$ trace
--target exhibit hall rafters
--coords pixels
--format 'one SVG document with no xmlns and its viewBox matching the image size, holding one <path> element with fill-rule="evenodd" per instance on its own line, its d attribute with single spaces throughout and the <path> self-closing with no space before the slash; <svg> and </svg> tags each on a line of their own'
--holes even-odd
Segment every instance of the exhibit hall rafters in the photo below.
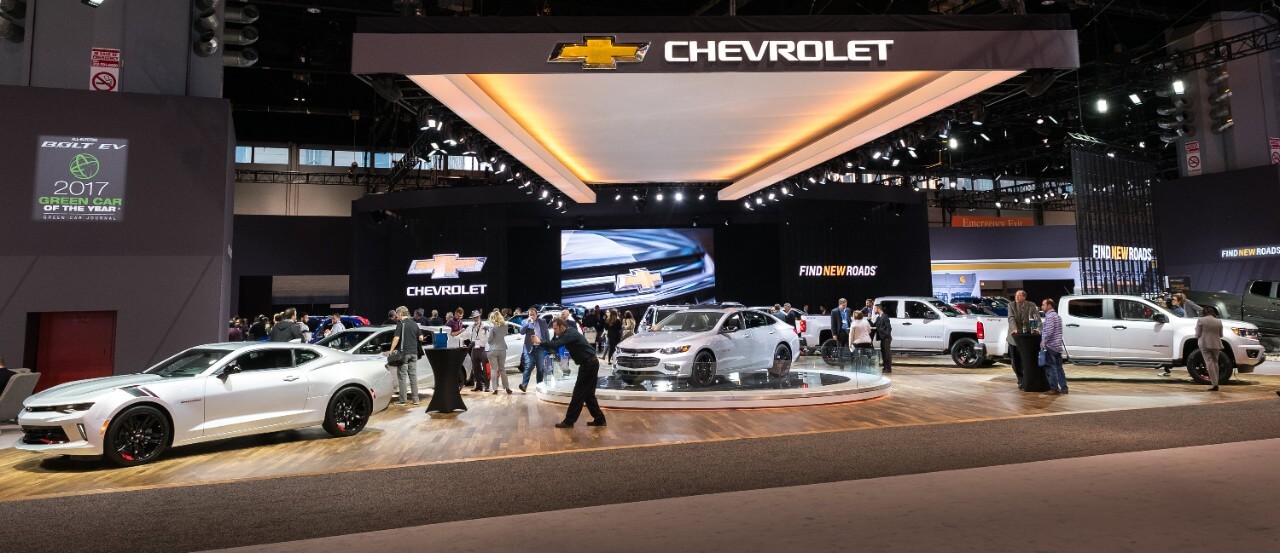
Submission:
<svg viewBox="0 0 1280 553">
<path fill-rule="evenodd" d="M 594 202 L 594 188 L 616 184 L 701 182 L 720 184 L 720 200 L 737 200 L 876 139 L 1030 69 L 1079 67 L 1077 40 L 1067 18 L 1054 16 L 917 16 L 825 17 L 577 18 L 365 19 L 355 37 L 352 68 L 356 74 L 403 74 L 575 202 Z"/>
</svg>

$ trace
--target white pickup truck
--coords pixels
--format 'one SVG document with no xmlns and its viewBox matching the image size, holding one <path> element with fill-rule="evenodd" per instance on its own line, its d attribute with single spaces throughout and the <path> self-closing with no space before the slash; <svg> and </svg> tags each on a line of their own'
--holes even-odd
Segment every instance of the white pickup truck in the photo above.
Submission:
<svg viewBox="0 0 1280 553">
<path fill-rule="evenodd" d="M 1152 302 L 1140 297 L 1117 295 L 1081 295 L 1062 297 L 1059 311 L 1062 320 L 1066 357 L 1076 364 L 1105 363 L 1126 366 L 1143 366 L 1160 367 L 1185 366 L 1194 381 L 1209 383 L 1203 357 L 1195 335 L 1196 319 L 1179 317 Z M 1219 357 L 1219 376 L 1222 381 L 1229 379 L 1234 369 L 1247 374 L 1266 359 L 1255 324 L 1223 318 L 1222 352 Z"/>
<path fill-rule="evenodd" d="M 1007 321 L 1006 317 L 966 315 L 945 302 L 933 297 L 913 296 L 889 296 L 875 299 L 892 318 L 893 352 L 926 353 L 930 354 L 949 353 L 955 365 L 966 368 L 973 368 L 992 364 L 997 359 L 1007 355 Z"/>
<path fill-rule="evenodd" d="M 993 364 L 996 359 L 1007 355 L 1007 319 L 1003 317 L 965 315 L 950 305 L 936 298 L 920 296 L 889 296 L 875 299 L 891 318 L 893 340 L 891 349 L 896 353 L 949 354 L 956 366 L 972 368 Z M 824 359 L 829 357 L 828 351 L 833 351 L 834 339 L 822 348 Z"/>
</svg>

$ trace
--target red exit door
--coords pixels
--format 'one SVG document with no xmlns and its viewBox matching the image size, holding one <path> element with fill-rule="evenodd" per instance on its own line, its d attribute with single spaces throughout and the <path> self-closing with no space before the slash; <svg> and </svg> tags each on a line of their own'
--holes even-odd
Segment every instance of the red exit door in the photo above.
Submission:
<svg viewBox="0 0 1280 553">
<path fill-rule="evenodd" d="M 42 374 L 36 392 L 65 382 L 113 375 L 116 312 L 111 311 L 95 312 L 55 312 L 39 313 L 36 370 Z"/>
</svg>

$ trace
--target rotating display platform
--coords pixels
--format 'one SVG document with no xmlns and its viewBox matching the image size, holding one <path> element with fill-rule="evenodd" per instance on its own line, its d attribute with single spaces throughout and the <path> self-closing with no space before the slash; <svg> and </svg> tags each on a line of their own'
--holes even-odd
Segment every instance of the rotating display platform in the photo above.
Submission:
<svg viewBox="0 0 1280 553">
<path fill-rule="evenodd" d="M 712 385 L 703 387 L 693 386 L 683 379 L 663 378 L 624 379 L 612 375 L 599 378 L 596 395 L 601 407 L 637 409 L 715 409 L 805 406 L 853 402 L 888 395 L 891 389 L 891 379 L 877 374 L 805 369 L 795 370 L 783 376 L 774 376 L 763 370 L 722 375 Z M 554 403 L 569 404 L 575 382 L 573 376 L 537 385 L 537 398 Z"/>
</svg>

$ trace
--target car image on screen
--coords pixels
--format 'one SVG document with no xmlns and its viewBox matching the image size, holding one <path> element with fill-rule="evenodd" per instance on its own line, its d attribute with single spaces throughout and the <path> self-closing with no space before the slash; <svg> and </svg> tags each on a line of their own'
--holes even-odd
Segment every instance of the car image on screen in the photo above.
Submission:
<svg viewBox="0 0 1280 553">
<path fill-rule="evenodd" d="M 632 229 L 628 230 L 570 230 L 561 232 L 561 259 L 562 299 L 564 303 L 606 308 L 624 308 L 641 307 L 657 303 L 697 303 L 713 301 L 715 293 L 715 267 L 711 249 L 714 233 L 709 229 Z"/>
</svg>

